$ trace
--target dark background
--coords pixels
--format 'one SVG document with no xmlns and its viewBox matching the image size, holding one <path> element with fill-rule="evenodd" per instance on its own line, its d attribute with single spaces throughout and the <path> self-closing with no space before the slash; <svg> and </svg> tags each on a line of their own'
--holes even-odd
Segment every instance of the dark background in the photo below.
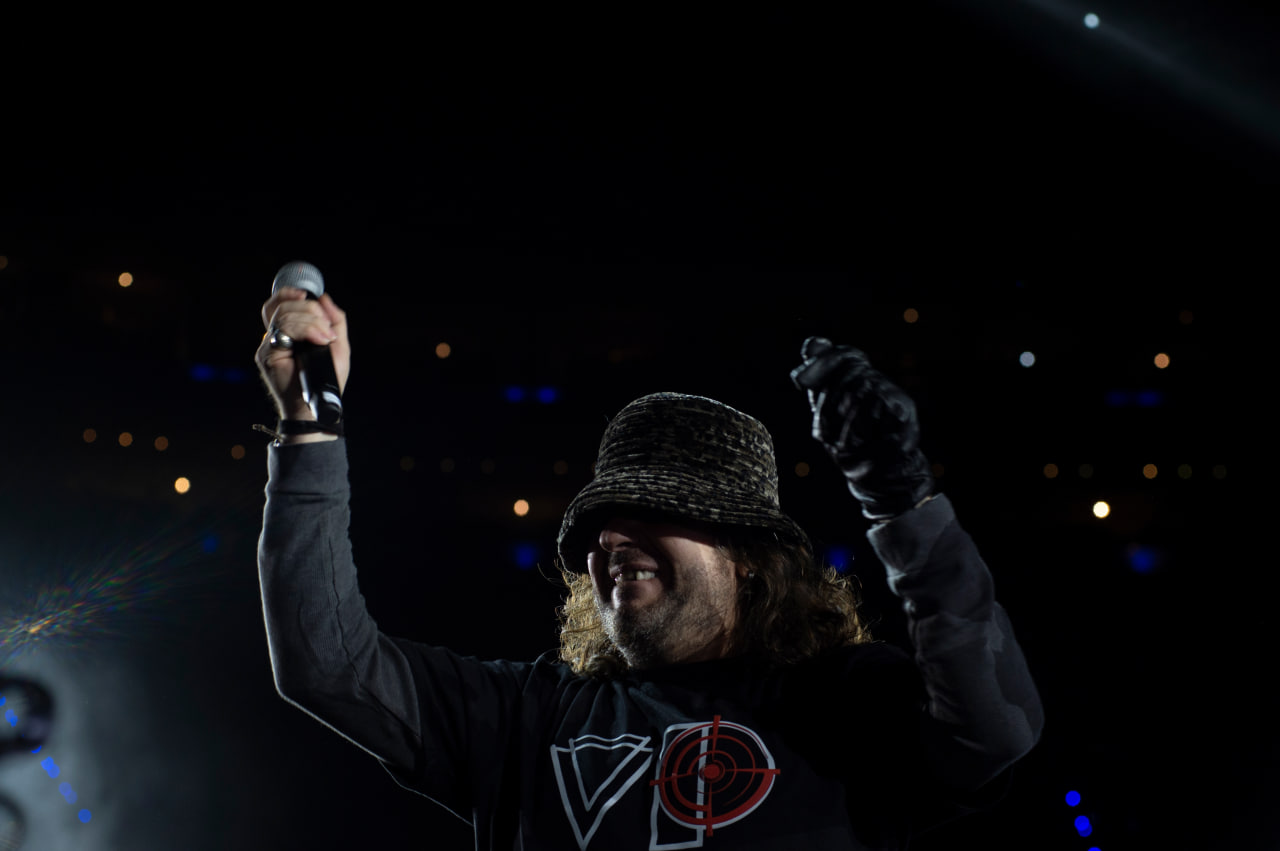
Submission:
<svg viewBox="0 0 1280 851">
<path fill-rule="evenodd" d="M 27 816 L 27 849 L 471 848 L 469 827 L 395 785 L 374 760 L 279 699 L 272 686 L 254 567 L 267 439 L 250 427 L 273 416 L 252 364 L 272 275 L 287 260 L 313 261 L 350 319 L 355 362 L 346 400 L 354 495 L 352 536 L 367 604 L 384 631 L 491 658 L 530 658 L 556 644 L 551 548 L 564 505 L 585 482 L 606 418 L 640 394 L 669 389 L 712 396 L 761 417 L 775 434 L 784 507 L 832 551 L 849 550 L 879 636 L 901 643 L 904 630 L 854 503 L 808 434 L 807 404 L 786 378 L 811 333 L 860 346 L 919 402 L 927 451 L 964 524 L 981 545 L 1044 696 L 1049 725 L 1003 805 L 920 842 L 919 848 L 1274 848 L 1275 698 L 1264 681 L 1261 555 L 1238 552 L 1245 445 L 1238 428 L 1257 402 L 1236 392 L 1252 363 L 1243 351 L 1274 275 L 1277 122 L 1273 19 L 1203 2 L 1116 5 L 1094 31 L 1066 4 L 927 3 L 842 13 L 773 12 L 448 21 L 330 20 L 323 31 L 207 26 L 150 40 L 133 31 L 15 62 L 3 108 L 5 173 L 0 193 L 0 343 L 9 365 L 0 418 L 0 671 L 43 681 L 60 712 L 47 748 L 64 771 L 57 783 L 21 752 L 0 761 L 0 793 Z M 1071 825 L 1084 812 L 1095 827 L 1086 840 Z"/>
</svg>

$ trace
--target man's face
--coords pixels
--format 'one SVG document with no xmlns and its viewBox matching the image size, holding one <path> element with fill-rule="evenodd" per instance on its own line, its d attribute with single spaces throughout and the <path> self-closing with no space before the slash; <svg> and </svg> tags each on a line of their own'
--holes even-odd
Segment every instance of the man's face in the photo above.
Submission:
<svg viewBox="0 0 1280 851">
<path fill-rule="evenodd" d="M 671 520 L 617 515 L 604 524 L 588 555 L 588 568 L 595 588 L 597 608 L 606 632 L 632 668 L 641 669 L 724 657 L 737 622 L 737 598 L 739 583 L 746 574 L 746 567 L 736 566 L 716 550 L 714 537 L 708 530 Z"/>
</svg>

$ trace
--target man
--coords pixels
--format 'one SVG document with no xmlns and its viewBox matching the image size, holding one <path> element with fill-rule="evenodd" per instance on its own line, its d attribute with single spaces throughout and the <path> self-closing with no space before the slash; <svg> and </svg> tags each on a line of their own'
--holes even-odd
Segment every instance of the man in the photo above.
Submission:
<svg viewBox="0 0 1280 851">
<path fill-rule="evenodd" d="M 283 288 L 262 307 L 267 332 L 256 358 L 282 418 L 281 436 L 269 450 L 269 479 L 258 563 L 275 684 L 281 695 L 380 759 L 394 778 L 472 822 L 481 849 L 904 849 L 913 835 L 998 800 L 1007 786 L 1010 766 L 1036 743 L 1043 723 L 1040 703 L 1006 616 L 993 597 L 990 575 L 943 495 L 935 495 L 911 400 L 876 372 L 858 351 L 810 338 L 792 380 L 810 397 L 814 433 L 840 466 L 873 526 L 869 535 L 908 618 L 915 656 L 870 640 L 846 584 L 816 563 L 806 533 L 779 508 L 772 438 L 760 422 L 714 400 L 678 394 L 647 395 L 624 408 L 605 429 L 593 479 L 567 508 L 557 546 L 571 592 L 564 608 L 560 659 L 483 662 L 380 633 L 364 608 L 350 554 L 346 449 L 337 435 L 319 428 L 303 399 L 292 353 L 297 341 L 330 345 L 340 388 L 345 387 L 350 359 L 346 317 L 327 295 L 317 301 Z"/>
</svg>

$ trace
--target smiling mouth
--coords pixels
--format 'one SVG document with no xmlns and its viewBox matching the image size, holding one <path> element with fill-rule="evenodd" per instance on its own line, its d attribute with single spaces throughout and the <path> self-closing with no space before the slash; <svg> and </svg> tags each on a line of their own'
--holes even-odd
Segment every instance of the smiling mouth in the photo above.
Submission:
<svg viewBox="0 0 1280 851">
<path fill-rule="evenodd" d="M 620 584 L 624 582 L 649 580 L 657 578 L 657 572 L 649 570 L 624 570 L 614 576 L 615 584 Z"/>
</svg>

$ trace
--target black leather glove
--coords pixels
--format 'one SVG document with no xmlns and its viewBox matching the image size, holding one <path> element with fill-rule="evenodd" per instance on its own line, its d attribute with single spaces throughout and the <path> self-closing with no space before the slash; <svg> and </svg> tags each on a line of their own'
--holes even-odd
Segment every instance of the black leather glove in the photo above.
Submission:
<svg viewBox="0 0 1280 851">
<path fill-rule="evenodd" d="M 929 463 L 919 448 L 919 427 L 915 404 L 907 394 L 874 369 L 862 351 L 848 346 L 835 346 L 826 338 L 810 337 L 802 345 L 803 364 L 790 373 L 794 384 L 807 393 L 813 414 L 813 434 L 844 472 L 851 492 L 862 504 L 864 516 L 876 521 L 886 520 L 907 512 L 932 493 L 934 484 Z"/>
</svg>

